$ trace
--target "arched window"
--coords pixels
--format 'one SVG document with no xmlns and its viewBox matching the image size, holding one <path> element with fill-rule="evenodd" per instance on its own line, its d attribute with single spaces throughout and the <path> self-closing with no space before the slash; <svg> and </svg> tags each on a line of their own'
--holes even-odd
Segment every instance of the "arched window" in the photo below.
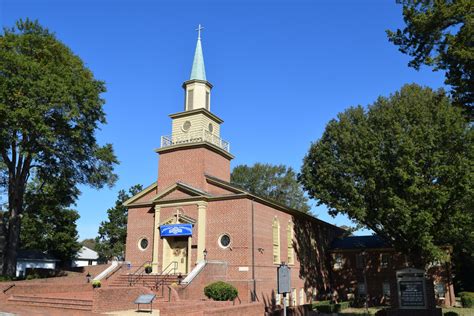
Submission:
<svg viewBox="0 0 474 316">
<path fill-rule="evenodd" d="M 273 220 L 272 230 L 273 232 L 273 263 L 276 264 L 280 264 L 280 225 L 278 219 L 275 217 Z"/>
<path fill-rule="evenodd" d="M 293 224 L 291 221 L 288 223 L 287 232 L 287 243 L 288 253 L 287 251 L 288 256 L 287 260 L 288 264 L 294 264 L 294 253 L 293 240 L 294 232 L 293 228 Z"/>
</svg>

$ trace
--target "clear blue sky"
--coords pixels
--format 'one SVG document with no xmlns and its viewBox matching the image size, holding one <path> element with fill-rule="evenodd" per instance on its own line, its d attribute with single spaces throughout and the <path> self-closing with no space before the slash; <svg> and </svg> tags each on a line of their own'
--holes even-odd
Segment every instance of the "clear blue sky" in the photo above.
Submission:
<svg viewBox="0 0 474 316">
<path fill-rule="evenodd" d="M 157 179 L 157 154 L 153 151 L 160 145 L 160 136 L 171 133 L 171 120 L 167 115 L 182 110 L 184 97 L 181 83 L 189 78 L 196 41 L 195 27 L 200 23 L 205 27 L 202 38 L 207 77 L 214 86 L 212 94 L 212 111 L 224 120 L 221 136 L 231 142 L 231 151 L 236 157 L 232 165 L 260 162 L 289 165 L 298 170 L 311 143 L 321 137 L 327 122 L 349 106 L 372 103 L 379 95 L 386 95 L 399 89 L 403 84 L 414 82 L 436 88 L 443 87 L 443 73 L 434 73 L 427 67 L 418 72 L 407 67 L 408 58 L 387 41 L 385 30 L 403 26 L 401 7 L 394 0 L 350 1 L 178 1 L 131 1 L 84 1 L 0 0 L 0 20 L 2 26 L 12 26 L 17 19 L 28 17 L 36 19 L 56 33 L 58 37 L 86 62 L 97 78 L 106 81 L 108 91 L 104 95 L 108 123 L 96 133 L 100 143 L 112 143 L 121 165 L 115 169 L 120 178 L 115 187 L 98 191 L 83 187 L 76 207 L 81 217 L 77 225 L 81 238 L 96 237 L 100 221 L 107 219 L 106 210 L 114 205 L 118 190 L 140 183 L 146 186 Z M 349 223 L 344 217 L 330 218 L 323 207 L 312 209 L 321 219 L 340 225 Z"/>
</svg>

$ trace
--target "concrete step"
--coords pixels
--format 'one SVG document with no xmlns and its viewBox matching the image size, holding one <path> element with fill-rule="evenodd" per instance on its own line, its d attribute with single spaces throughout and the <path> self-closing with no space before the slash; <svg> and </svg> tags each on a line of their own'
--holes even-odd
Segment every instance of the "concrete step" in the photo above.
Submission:
<svg viewBox="0 0 474 316">
<path fill-rule="evenodd" d="M 42 307 L 57 308 L 75 310 L 92 311 L 92 300 L 86 299 L 80 299 L 49 296 L 23 295 L 12 295 L 8 300 L 9 302 L 21 305 Z"/>
</svg>

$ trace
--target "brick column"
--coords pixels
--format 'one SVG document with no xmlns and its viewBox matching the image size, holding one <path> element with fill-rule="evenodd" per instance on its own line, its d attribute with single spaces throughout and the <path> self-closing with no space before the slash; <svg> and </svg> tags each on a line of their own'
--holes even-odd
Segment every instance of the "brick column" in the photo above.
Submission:
<svg viewBox="0 0 474 316">
<path fill-rule="evenodd" d="M 203 252 L 205 248 L 206 242 L 206 217 L 207 203 L 205 202 L 199 202 L 198 205 L 198 230 L 197 251 L 197 262 L 204 260 L 204 256 Z"/>
<path fill-rule="evenodd" d="M 154 227 L 153 239 L 152 258 L 152 272 L 154 273 L 158 273 L 158 266 L 159 250 L 160 230 L 159 232 L 160 216 L 160 206 L 156 205 L 155 206 Z"/>
</svg>

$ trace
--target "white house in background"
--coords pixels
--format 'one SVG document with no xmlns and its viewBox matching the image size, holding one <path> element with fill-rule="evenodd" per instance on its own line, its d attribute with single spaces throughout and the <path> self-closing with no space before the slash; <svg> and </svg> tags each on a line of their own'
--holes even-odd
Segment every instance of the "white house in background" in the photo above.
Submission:
<svg viewBox="0 0 474 316">
<path fill-rule="evenodd" d="M 80 251 L 79 251 L 75 260 L 73 261 L 72 266 L 75 267 L 82 267 L 86 266 L 97 265 L 98 260 L 98 256 L 99 257 L 97 252 L 87 247 L 83 246 L 82 247 Z"/>
<path fill-rule="evenodd" d="M 16 277 L 22 277 L 26 275 L 26 269 L 46 269 L 55 270 L 56 264 L 59 260 L 50 255 L 37 250 L 18 250 L 17 262 Z"/>
</svg>

